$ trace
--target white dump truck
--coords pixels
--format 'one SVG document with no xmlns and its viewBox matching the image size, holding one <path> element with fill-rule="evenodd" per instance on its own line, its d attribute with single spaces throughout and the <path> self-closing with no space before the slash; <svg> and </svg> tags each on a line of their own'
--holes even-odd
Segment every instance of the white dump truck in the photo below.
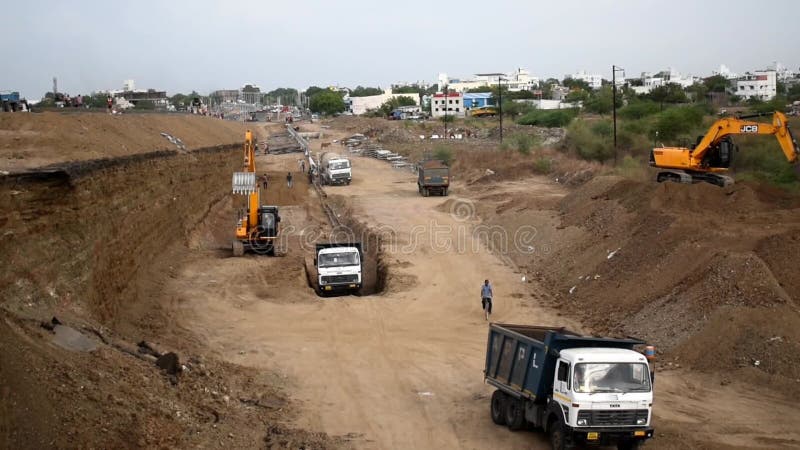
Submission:
<svg viewBox="0 0 800 450">
<path fill-rule="evenodd" d="M 321 182 L 326 185 L 337 185 L 350 184 L 352 179 L 351 164 L 348 158 L 333 152 L 324 152 L 320 158 L 320 172 Z"/>
<path fill-rule="evenodd" d="M 316 289 L 318 294 L 322 296 L 334 293 L 358 293 L 362 286 L 362 250 L 361 243 L 339 242 L 337 243 L 318 243 L 315 250 L 314 263 L 316 270 Z"/>
</svg>

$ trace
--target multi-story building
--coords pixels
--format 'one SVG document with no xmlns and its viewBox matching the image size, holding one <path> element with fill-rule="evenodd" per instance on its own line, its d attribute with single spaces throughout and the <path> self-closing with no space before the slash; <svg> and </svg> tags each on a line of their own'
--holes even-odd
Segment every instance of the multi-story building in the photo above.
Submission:
<svg viewBox="0 0 800 450">
<path fill-rule="evenodd" d="M 343 98 L 348 111 L 355 115 L 360 115 L 379 108 L 386 102 L 396 97 L 407 97 L 413 99 L 416 105 L 420 105 L 420 97 L 418 94 L 410 93 L 392 93 L 390 89 L 379 95 L 356 97 L 352 97 L 347 95 Z"/>
<path fill-rule="evenodd" d="M 465 111 L 463 99 L 463 95 L 459 93 L 450 92 L 452 93 L 438 93 L 434 94 L 431 100 L 431 113 L 433 118 L 442 117 L 446 115 L 450 116 L 461 117 L 465 117 Z"/>
<path fill-rule="evenodd" d="M 734 94 L 744 99 L 755 98 L 766 101 L 773 99 L 777 93 L 777 79 L 775 70 L 764 70 L 751 73 L 747 73 L 736 80 Z"/>
<path fill-rule="evenodd" d="M 591 89 L 598 89 L 602 87 L 602 75 L 598 74 L 590 74 L 585 71 L 583 71 L 570 75 L 566 75 L 565 78 L 571 78 L 577 80 L 581 80 L 587 83 Z"/>
<path fill-rule="evenodd" d="M 655 88 L 669 84 L 677 84 L 684 88 L 688 87 L 695 83 L 698 79 L 690 75 L 684 76 L 672 68 L 655 74 L 647 72 L 643 72 L 640 78 L 635 80 L 640 83 L 634 84 L 630 87 L 638 94 L 645 94 L 650 93 Z"/>
<path fill-rule="evenodd" d="M 510 91 L 534 90 L 539 87 L 539 79 L 536 77 L 532 77 L 528 71 L 524 69 L 519 68 L 509 74 L 496 72 L 497 73 L 479 73 L 474 75 L 473 78 L 464 80 L 454 78 L 450 78 L 444 73 L 439 74 L 439 89 L 443 90 L 445 85 L 450 90 L 462 93 L 472 89 L 490 86 L 496 86 L 501 82 Z"/>
</svg>

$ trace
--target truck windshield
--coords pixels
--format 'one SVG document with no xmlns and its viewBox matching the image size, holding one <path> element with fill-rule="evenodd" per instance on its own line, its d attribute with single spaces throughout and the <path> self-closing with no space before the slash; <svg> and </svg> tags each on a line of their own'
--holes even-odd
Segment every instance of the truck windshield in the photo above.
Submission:
<svg viewBox="0 0 800 450">
<path fill-rule="evenodd" d="M 335 162 L 331 162 L 330 165 L 330 169 L 333 170 L 346 169 L 350 167 L 350 165 L 349 161 L 337 161 Z"/>
<path fill-rule="evenodd" d="M 359 256 L 357 252 L 342 252 L 340 253 L 334 253 L 320 254 L 318 260 L 318 267 L 335 267 L 357 265 L 359 264 Z"/>
<path fill-rule="evenodd" d="M 573 385 L 574 392 L 585 393 L 635 392 L 650 392 L 650 379 L 647 365 L 642 363 L 582 363 L 576 365 L 574 370 Z"/>
</svg>

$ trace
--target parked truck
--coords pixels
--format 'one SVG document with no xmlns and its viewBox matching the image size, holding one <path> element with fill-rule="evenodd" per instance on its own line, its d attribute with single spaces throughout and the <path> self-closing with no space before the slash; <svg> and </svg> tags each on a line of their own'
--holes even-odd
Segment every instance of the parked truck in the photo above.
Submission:
<svg viewBox="0 0 800 450">
<path fill-rule="evenodd" d="M 528 425 L 542 429 L 549 435 L 553 450 L 563 450 L 579 444 L 615 445 L 620 449 L 634 449 L 654 435 L 651 425 L 653 403 L 652 378 L 647 358 L 632 348 L 645 342 L 635 339 L 619 339 L 583 336 L 563 328 L 502 324 L 490 324 L 484 372 L 485 381 L 496 388 L 491 398 L 491 418 L 497 425 L 506 425 L 512 430 L 519 430 Z"/>
<path fill-rule="evenodd" d="M 330 185 L 335 185 L 350 184 L 352 179 L 351 164 L 348 158 L 333 152 L 324 152 L 320 158 L 320 175 L 323 184 Z"/>
<path fill-rule="evenodd" d="M 20 98 L 19 92 L 5 91 L 0 91 L 0 111 L 7 112 L 28 111 L 28 106 L 26 100 Z"/>
<path fill-rule="evenodd" d="M 433 194 L 443 196 L 447 196 L 449 187 L 450 173 L 449 167 L 441 160 L 427 160 L 418 163 L 418 189 L 420 194 L 426 197 Z"/>
<path fill-rule="evenodd" d="M 317 243 L 314 259 L 314 265 L 316 269 L 316 292 L 321 296 L 333 293 L 358 293 L 362 286 L 362 263 L 363 259 L 361 243 L 350 242 L 346 243 Z"/>
</svg>

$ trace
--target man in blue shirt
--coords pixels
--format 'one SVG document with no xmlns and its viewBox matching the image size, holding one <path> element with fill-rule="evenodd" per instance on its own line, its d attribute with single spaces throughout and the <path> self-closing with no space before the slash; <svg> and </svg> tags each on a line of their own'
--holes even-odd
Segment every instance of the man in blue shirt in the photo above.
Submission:
<svg viewBox="0 0 800 450">
<path fill-rule="evenodd" d="M 486 279 L 481 289 L 482 307 L 485 313 L 485 318 L 488 322 L 490 315 L 492 311 L 492 299 L 493 295 L 492 288 L 490 284 L 488 279 Z"/>
</svg>

